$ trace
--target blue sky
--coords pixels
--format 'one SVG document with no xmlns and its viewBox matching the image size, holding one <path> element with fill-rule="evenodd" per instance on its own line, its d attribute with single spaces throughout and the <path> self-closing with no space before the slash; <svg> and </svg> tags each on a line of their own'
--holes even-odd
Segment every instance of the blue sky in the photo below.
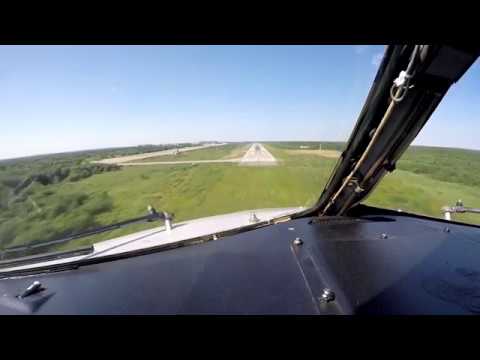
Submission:
<svg viewBox="0 0 480 360">
<path fill-rule="evenodd" d="M 252 140 L 347 140 L 368 92 L 384 50 L 384 46 L 0 46 L 0 159 L 35 154 L 106 147 L 208 140 L 239 141 Z M 480 148 L 478 119 L 480 112 L 479 67 L 476 63 L 458 84 L 453 87 L 415 143 L 429 145 Z"/>
</svg>

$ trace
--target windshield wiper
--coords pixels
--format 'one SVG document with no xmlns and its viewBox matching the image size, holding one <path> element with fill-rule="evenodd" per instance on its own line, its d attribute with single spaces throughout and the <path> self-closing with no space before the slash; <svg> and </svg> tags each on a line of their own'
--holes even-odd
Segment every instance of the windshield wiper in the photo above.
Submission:
<svg viewBox="0 0 480 360">
<path fill-rule="evenodd" d="M 452 84 L 459 80 L 480 54 L 480 47 L 473 45 L 392 45 L 387 48 L 373 84 L 350 138 L 317 204 L 311 209 L 296 216 L 307 216 L 315 214 L 322 216 L 346 215 L 350 209 L 361 202 L 369 194 L 384 175 L 395 170 L 396 162 L 421 130 L 445 95 Z"/>
<path fill-rule="evenodd" d="M 24 245 L 20 245 L 6 248 L 0 251 L 0 260 L 4 260 L 10 258 L 17 258 L 19 257 L 10 255 L 20 252 L 26 252 L 26 256 L 29 251 L 69 242 L 73 240 L 114 230 L 127 226 L 139 223 L 155 221 L 164 219 L 166 231 L 170 231 L 172 227 L 171 222 L 173 218 L 173 215 L 163 211 L 158 213 L 153 207 L 149 206 L 148 209 L 148 215 L 130 219 L 105 226 L 99 227 L 74 234 L 67 237 L 55 240 L 30 244 Z"/>
<path fill-rule="evenodd" d="M 451 214 L 454 213 L 471 213 L 480 214 L 480 208 L 465 207 L 462 201 L 458 199 L 455 206 L 446 206 L 442 208 L 442 213 L 443 211 L 445 220 L 451 220 Z"/>
</svg>

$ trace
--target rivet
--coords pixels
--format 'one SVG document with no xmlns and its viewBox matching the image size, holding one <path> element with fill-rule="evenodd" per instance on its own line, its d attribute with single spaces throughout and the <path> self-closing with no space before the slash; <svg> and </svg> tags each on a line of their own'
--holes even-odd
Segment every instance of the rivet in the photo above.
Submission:
<svg viewBox="0 0 480 360">
<path fill-rule="evenodd" d="M 335 300 L 335 294 L 331 289 L 325 288 L 322 293 L 321 297 L 321 301 L 325 302 L 329 302 Z"/>
<path fill-rule="evenodd" d="M 303 244 L 303 240 L 301 240 L 298 236 L 294 241 L 293 243 L 298 246 L 302 245 Z"/>
</svg>

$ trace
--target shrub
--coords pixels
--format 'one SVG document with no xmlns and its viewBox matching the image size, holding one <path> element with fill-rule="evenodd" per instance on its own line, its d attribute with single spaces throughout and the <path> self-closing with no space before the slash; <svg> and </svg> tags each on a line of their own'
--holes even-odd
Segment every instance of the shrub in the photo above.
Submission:
<svg viewBox="0 0 480 360">
<path fill-rule="evenodd" d="M 84 193 L 74 193 L 66 195 L 59 196 L 51 200 L 53 203 L 51 214 L 55 217 L 67 212 L 73 211 L 84 204 L 88 198 L 88 195 Z"/>
<path fill-rule="evenodd" d="M 113 208 L 113 202 L 109 195 L 105 191 L 103 193 L 91 196 L 88 203 L 82 208 L 83 211 L 92 215 L 96 215 L 105 212 L 111 211 Z"/>
<path fill-rule="evenodd" d="M 0 224 L 0 248 L 5 247 L 14 240 L 17 234 L 17 223 L 14 221 L 7 221 Z"/>
<path fill-rule="evenodd" d="M 22 181 L 21 177 L 15 176 L 8 176 L 10 177 L 6 177 L 0 180 L 1 184 L 2 184 L 7 187 L 12 188 L 14 188 L 18 186 Z"/>
</svg>

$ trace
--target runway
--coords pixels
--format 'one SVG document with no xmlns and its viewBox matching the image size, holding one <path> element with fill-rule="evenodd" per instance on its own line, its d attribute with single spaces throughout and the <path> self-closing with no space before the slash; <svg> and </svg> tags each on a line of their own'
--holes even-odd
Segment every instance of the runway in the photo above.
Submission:
<svg viewBox="0 0 480 360">
<path fill-rule="evenodd" d="M 153 156 L 150 154 L 142 154 L 126 157 L 97 161 L 100 163 L 105 163 L 116 164 L 122 166 L 135 166 L 158 165 L 169 165 L 192 164 L 238 163 L 239 165 L 252 166 L 264 166 L 277 165 L 277 161 L 273 155 L 260 143 L 253 143 L 241 158 L 208 160 L 191 160 L 169 161 L 136 162 L 131 162 L 133 157 L 134 160 L 143 159 Z M 162 152 L 164 156 L 172 154 L 171 150 Z M 183 150 L 186 151 L 207 147 L 206 146 L 202 147 L 190 148 Z M 158 152 L 154 155 L 158 157 Z"/>
<path fill-rule="evenodd" d="M 276 165 L 277 161 L 273 155 L 260 143 L 254 143 L 247 151 L 240 161 L 240 165 Z"/>
</svg>

